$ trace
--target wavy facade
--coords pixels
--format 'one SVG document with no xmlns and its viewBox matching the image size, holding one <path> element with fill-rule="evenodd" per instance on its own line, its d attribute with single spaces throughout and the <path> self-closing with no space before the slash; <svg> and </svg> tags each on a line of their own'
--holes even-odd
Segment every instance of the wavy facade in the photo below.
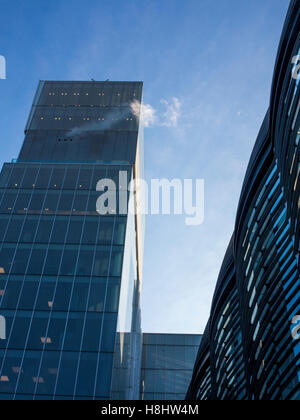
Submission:
<svg viewBox="0 0 300 420">
<path fill-rule="evenodd" d="M 210 319 L 200 347 L 192 381 L 186 398 L 193 400 L 300 400 L 300 342 L 292 337 L 293 326 L 292 321 L 300 312 L 299 240 L 300 230 L 299 214 L 300 202 L 300 112 L 300 90 L 296 57 L 300 55 L 300 0 L 291 0 L 280 43 L 275 68 L 269 109 L 260 130 L 247 170 L 238 208 L 235 230 L 221 269 L 213 301 Z"/>
</svg>

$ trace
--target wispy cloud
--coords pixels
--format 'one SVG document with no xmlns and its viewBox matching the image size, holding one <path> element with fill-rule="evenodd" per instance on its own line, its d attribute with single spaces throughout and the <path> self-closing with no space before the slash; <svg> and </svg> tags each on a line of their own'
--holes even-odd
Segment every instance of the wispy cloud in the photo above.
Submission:
<svg viewBox="0 0 300 420">
<path fill-rule="evenodd" d="M 134 115 L 138 117 L 140 116 L 146 128 L 159 126 L 164 127 L 176 127 L 179 119 L 181 115 L 181 111 L 182 105 L 179 99 L 173 96 L 171 103 L 163 98 L 160 102 L 166 109 L 160 111 L 156 109 L 149 104 L 141 104 L 137 101 L 135 101 L 131 104 L 131 108 Z"/>
<path fill-rule="evenodd" d="M 182 105 L 178 98 L 174 97 L 171 103 L 166 100 L 161 100 L 161 103 L 165 105 L 166 109 L 166 111 L 163 116 L 163 120 L 162 125 L 168 127 L 176 127 L 181 114 L 181 109 Z"/>
</svg>

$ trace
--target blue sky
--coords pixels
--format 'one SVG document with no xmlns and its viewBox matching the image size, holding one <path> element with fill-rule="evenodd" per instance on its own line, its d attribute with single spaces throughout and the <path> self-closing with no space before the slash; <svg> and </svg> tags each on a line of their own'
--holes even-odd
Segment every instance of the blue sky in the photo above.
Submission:
<svg viewBox="0 0 300 420">
<path fill-rule="evenodd" d="M 145 129 L 145 158 L 146 178 L 204 178 L 206 183 L 205 206 L 205 223 L 198 227 L 187 227 L 182 216 L 149 216 L 147 220 L 143 293 L 143 327 L 146 332 L 202 332 L 208 319 L 212 295 L 225 251 L 233 230 L 237 204 L 245 171 L 260 125 L 267 109 L 276 52 L 289 0 L 92 0 L 86 1 L 72 0 L 0 0 L 0 55 L 5 55 L 7 62 L 7 80 L 0 80 L 0 128 L 1 164 L 17 156 L 22 142 L 25 123 L 39 79 L 76 80 L 144 80 L 144 101 L 157 109 L 158 115 L 165 110 L 160 100 L 170 101 L 175 97 L 179 99 L 181 108 L 177 125 L 172 127 L 156 126 Z"/>
</svg>

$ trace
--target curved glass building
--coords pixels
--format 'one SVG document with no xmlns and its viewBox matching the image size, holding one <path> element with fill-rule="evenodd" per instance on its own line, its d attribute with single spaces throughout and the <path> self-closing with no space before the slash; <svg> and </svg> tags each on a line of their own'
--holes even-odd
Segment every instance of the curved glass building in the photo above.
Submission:
<svg viewBox="0 0 300 420">
<path fill-rule="evenodd" d="M 300 42 L 300 15 L 299 0 L 291 0 L 280 43 L 275 68 L 269 108 L 257 139 L 247 170 L 238 208 L 235 230 L 222 266 L 213 301 L 210 319 L 200 346 L 192 380 L 186 398 L 194 400 L 300 400 L 300 341 L 294 332 L 300 309 L 299 242 L 300 224 L 299 220 L 300 198 L 300 88 L 299 84 Z"/>
</svg>

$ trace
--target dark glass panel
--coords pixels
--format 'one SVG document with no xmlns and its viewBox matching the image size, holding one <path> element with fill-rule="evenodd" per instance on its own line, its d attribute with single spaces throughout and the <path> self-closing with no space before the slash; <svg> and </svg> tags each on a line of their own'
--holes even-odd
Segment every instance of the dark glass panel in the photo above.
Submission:
<svg viewBox="0 0 300 420">
<path fill-rule="evenodd" d="M 102 338 L 101 343 L 101 351 L 106 352 L 114 352 L 116 334 L 117 320 L 117 314 L 104 313 L 104 321 Z"/>
<path fill-rule="evenodd" d="M 54 297 L 56 284 L 56 281 L 46 281 L 46 279 L 42 279 L 40 287 L 38 296 L 36 309 L 39 310 L 50 310 L 53 306 Z"/>
<path fill-rule="evenodd" d="M 61 194 L 57 191 L 49 190 L 47 193 L 46 199 L 45 201 L 43 210 L 44 210 L 47 212 L 52 212 L 50 213 L 56 212 L 60 195 Z"/>
<path fill-rule="evenodd" d="M 19 213 L 23 213 L 27 211 L 28 209 L 29 204 L 31 196 L 31 191 L 23 191 L 21 190 L 17 198 L 14 208 L 14 212 Z"/>
<path fill-rule="evenodd" d="M 81 191 L 77 191 L 76 194 L 73 207 L 73 213 L 80 213 L 85 212 L 87 207 L 88 197 L 89 196 L 88 192 Z"/>
<path fill-rule="evenodd" d="M 26 346 L 30 349 L 42 349 L 44 345 L 46 337 L 48 323 L 49 317 L 49 312 L 35 312 L 32 322 L 29 334 L 28 345 Z"/>
<path fill-rule="evenodd" d="M 62 261 L 61 270 L 60 271 L 61 275 L 70 275 L 68 276 L 74 275 L 77 259 L 78 251 L 78 247 L 74 246 L 75 247 L 69 247 L 64 250 L 64 252 Z"/>
<path fill-rule="evenodd" d="M 39 212 L 41 212 L 43 209 L 43 205 L 45 197 L 45 192 L 39 191 L 34 191 L 29 207 L 30 211 Z"/>
<path fill-rule="evenodd" d="M 28 217 L 25 222 L 23 228 L 20 238 L 20 242 L 27 242 L 27 243 L 35 241 L 34 240 L 38 223 L 38 218 L 32 218 Z"/>
<path fill-rule="evenodd" d="M 58 368 L 60 357 L 60 353 L 55 351 L 47 352 L 47 351 L 43 353 L 43 359 L 40 372 L 37 389 L 36 393 L 43 395 L 53 395 L 57 378 Z M 53 399 L 50 396 L 49 399 Z"/>
<path fill-rule="evenodd" d="M 78 175 L 79 169 L 77 168 L 68 168 L 67 170 L 63 188 L 66 189 L 74 189 L 76 188 Z"/>
<path fill-rule="evenodd" d="M 68 225 L 68 219 L 64 218 L 61 218 L 57 217 L 54 224 L 51 239 L 51 243 L 64 243 L 65 241 L 66 234 Z"/>
<path fill-rule="evenodd" d="M 48 252 L 44 269 L 44 274 L 49 275 L 56 275 L 58 274 L 61 260 L 62 252 L 62 248 L 58 246 L 51 246 Z"/>
<path fill-rule="evenodd" d="M 81 346 L 82 335 L 84 322 L 84 314 L 82 313 L 70 313 L 67 325 L 65 340 L 64 345 L 64 350 L 79 351 Z"/>
<path fill-rule="evenodd" d="M 110 276 L 117 276 L 115 277 L 121 276 L 122 267 L 123 251 L 119 249 L 113 249 L 112 252 L 111 262 L 110 269 Z"/>
<path fill-rule="evenodd" d="M 41 169 L 40 169 L 36 183 L 36 188 L 40 188 L 47 189 L 49 184 L 52 171 L 52 169 L 50 168 L 45 168 L 41 167 Z"/>
<path fill-rule="evenodd" d="M 2 379 L 0 383 L 0 387 L 1 393 L 14 393 L 16 384 L 18 379 L 18 375 L 20 371 L 21 364 L 22 358 L 22 352 L 10 350 L 6 353 L 5 362 L 2 371 L 1 375 Z"/>
<path fill-rule="evenodd" d="M 89 300 L 88 311 L 91 312 L 103 312 L 104 306 L 104 302 L 106 293 L 107 279 L 105 278 L 100 278 L 96 280 L 98 281 L 94 281 L 91 286 L 91 290 Z"/>
<path fill-rule="evenodd" d="M 97 354 L 81 353 L 80 363 L 79 367 L 77 383 L 76 391 L 76 395 L 89 396 L 94 394 L 94 388 L 96 375 L 97 365 Z"/>
<path fill-rule="evenodd" d="M 65 311 L 64 313 L 60 312 L 52 312 L 50 323 L 47 335 L 46 343 L 45 348 L 48 350 L 60 350 L 62 347 L 65 330 L 67 313 Z"/>
<path fill-rule="evenodd" d="M 16 190 L 14 191 L 10 190 L 6 190 L 4 194 L 0 207 L 0 212 L 5 213 L 11 213 L 14 207 L 14 203 L 15 203 L 18 193 L 18 191 Z"/>
<path fill-rule="evenodd" d="M 1 303 L 2 308 L 4 308 L 13 309 L 17 307 L 17 305 L 22 285 L 22 281 L 14 281 L 10 279 L 7 284 L 6 288 L 4 293 L 4 284 L 3 287 L 3 292 L 2 305 Z"/>
<path fill-rule="evenodd" d="M 103 277 L 108 275 L 109 260 L 110 254 L 110 248 L 108 247 L 99 247 L 101 248 L 97 248 L 96 253 L 93 274 L 95 276 Z"/>
<path fill-rule="evenodd" d="M 22 367 L 18 386 L 16 391 L 20 394 L 31 394 L 34 392 L 38 379 L 37 377 L 40 364 L 41 353 L 27 350 L 25 356 Z"/>
<path fill-rule="evenodd" d="M 1 251 L 0 252 L 0 274 L 6 274 L 10 271 L 12 263 L 15 250 L 15 246 L 13 245 L 4 244 Z"/>
<path fill-rule="evenodd" d="M 30 262 L 28 268 L 28 274 L 36 274 L 34 275 L 42 274 L 44 264 L 45 260 L 46 250 L 46 246 L 35 245 L 31 255 Z"/>
<path fill-rule="evenodd" d="M 58 282 L 53 305 L 53 309 L 58 311 L 60 310 L 67 311 L 70 302 L 72 287 L 72 283 L 70 282 Z"/>
<path fill-rule="evenodd" d="M 1 172 L 0 177 L 0 188 L 6 187 L 12 170 L 12 165 L 10 165 L 4 164 L 4 165 Z"/>
<path fill-rule="evenodd" d="M 39 169 L 39 167 L 27 167 L 21 186 L 23 188 L 31 188 L 35 186 L 37 176 Z"/>
<path fill-rule="evenodd" d="M 65 170 L 64 168 L 55 168 L 53 170 L 50 182 L 50 188 L 59 189 L 61 189 L 64 180 Z"/>
<path fill-rule="evenodd" d="M 40 220 L 40 221 L 37 233 L 36 242 L 47 243 L 48 243 L 51 235 L 52 227 L 54 219 L 50 217 L 42 217 Z"/>
<path fill-rule="evenodd" d="M 126 228 L 126 224 L 127 222 L 125 217 L 123 218 L 117 218 L 116 221 L 114 233 L 114 244 L 119 245 L 124 245 L 125 241 Z"/>
<path fill-rule="evenodd" d="M 0 218 L 0 242 L 3 241 L 6 230 L 10 219 L 9 218 L 10 216 L 1 215 Z"/>
<path fill-rule="evenodd" d="M 26 342 L 29 328 L 32 314 L 31 310 L 27 312 L 23 311 L 17 311 L 16 317 L 11 331 L 11 334 L 9 342 L 9 347 L 15 349 L 24 349 L 25 347 Z"/>
<path fill-rule="evenodd" d="M 98 351 L 99 347 L 102 327 L 102 314 L 100 313 L 87 313 L 85 326 L 84 333 L 83 346 L 82 350 L 85 351 Z"/>
<path fill-rule="evenodd" d="M 86 311 L 87 301 L 90 285 L 90 279 L 88 278 L 76 278 L 76 282 L 74 286 L 72 297 L 71 306 L 70 310 L 73 311 Z"/>
<path fill-rule="evenodd" d="M 113 233 L 114 225 L 114 218 L 108 217 L 102 217 L 100 221 L 100 226 L 99 231 L 98 242 L 100 243 L 107 244 L 111 244 L 112 242 Z"/>
<path fill-rule="evenodd" d="M 12 266 L 11 273 L 18 274 L 23 274 L 27 271 L 26 270 L 28 264 L 29 258 L 31 251 L 31 245 L 19 245 L 19 246 L 15 255 Z"/>
<path fill-rule="evenodd" d="M 86 247 L 85 249 L 81 248 L 79 255 L 77 267 L 77 275 L 80 276 L 87 276 L 91 275 L 92 266 L 93 264 L 94 248 L 92 247 Z"/>
<path fill-rule="evenodd" d="M 12 171 L 11 174 L 9 181 L 7 185 L 9 187 L 20 187 L 23 176 L 25 171 L 25 167 L 19 166 L 15 166 Z"/>
<path fill-rule="evenodd" d="M 67 215 L 71 212 L 73 203 L 74 191 L 63 191 L 59 201 L 58 210 L 60 213 L 61 214 L 67 214 Z"/>
<path fill-rule="evenodd" d="M 19 308 L 22 309 L 26 309 L 28 310 L 34 307 L 35 302 L 37 295 L 39 285 L 38 278 L 35 279 L 31 281 L 28 277 L 26 277 L 26 281 L 24 282 L 21 296 L 19 304 Z"/>
<path fill-rule="evenodd" d="M 83 225 L 83 220 L 85 220 L 81 217 L 72 217 L 70 223 L 67 238 L 67 243 L 80 243 Z"/>
<path fill-rule="evenodd" d="M 78 183 L 78 188 L 81 189 L 89 189 L 90 187 L 92 175 L 92 169 L 83 169 L 83 167 L 80 171 Z"/>
<path fill-rule="evenodd" d="M 75 382 L 77 370 L 78 361 L 80 353 L 63 352 L 59 372 L 58 385 L 57 383 L 56 395 L 69 396 L 73 396 L 75 386 Z"/>
<path fill-rule="evenodd" d="M 97 374 L 96 391 L 96 396 L 98 397 L 109 398 L 111 394 L 112 367 L 113 365 L 113 354 L 109 353 L 101 353 L 100 355 L 98 375 Z"/>
<path fill-rule="evenodd" d="M 98 227 L 98 218 L 87 218 L 84 227 L 84 229 L 82 241 L 83 243 L 94 244 L 95 244 L 96 240 L 97 233 Z"/>
<path fill-rule="evenodd" d="M 119 303 L 120 287 L 120 283 L 121 279 L 119 278 L 114 278 L 110 277 L 108 280 L 108 286 L 105 310 L 109 312 L 116 312 L 118 311 Z"/>
<path fill-rule="evenodd" d="M 12 217 L 6 234 L 5 239 L 6 242 L 18 242 L 24 219 L 22 217 L 14 216 L 16 217 Z"/>
<path fill-rule="evenodd" d="M 98 214 L 96 210 L 97 206 L 96 207 L 97 200 L 99 197 L 99 193 L 97 192 L 92 191 L 90 194 L 90 196 L 88 202 L 88 210 L 89 214 L 93 214 L 97 215 Z"/>
</svg>

